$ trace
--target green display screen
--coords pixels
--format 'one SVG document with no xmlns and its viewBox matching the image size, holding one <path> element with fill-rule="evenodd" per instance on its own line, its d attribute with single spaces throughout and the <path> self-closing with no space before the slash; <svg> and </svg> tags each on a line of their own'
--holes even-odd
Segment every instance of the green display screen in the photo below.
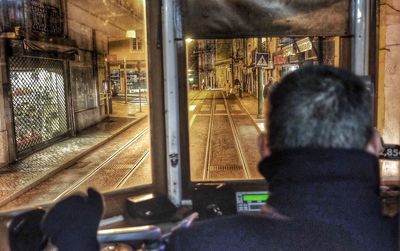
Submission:
<svg viewBox="0 0 400 251">
<path fill-rule="evenodd" d="M 246 202 L 261 201 L 265 201 L 269 198 L 269 194 L 244 194 L 243 197 L 243 201 Z"/>
</svg>

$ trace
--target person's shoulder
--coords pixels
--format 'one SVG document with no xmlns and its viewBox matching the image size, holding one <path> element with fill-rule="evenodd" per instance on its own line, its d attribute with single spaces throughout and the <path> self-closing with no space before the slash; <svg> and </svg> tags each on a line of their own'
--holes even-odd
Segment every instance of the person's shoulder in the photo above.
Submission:
<svg viewBox="0 0 400 251">
<path fill-rule="evenodd" d="M 285 220 L 273 219 L 260 216 L 234 216 L 232 217 L 222 217 L 197 223 L 188 229 L 183 229 L 178 231 L 172 235 L 170 244 L 168 250 L 189 250 L 193 251 L 200 250 L 264 250 L 267 248 L 271 250 L 363 250 L 343 229 L 334 226 L 312 221 L 294 220 Z"/>
<path fill-rule="evenodd" d="M 249 216 L 225 216 L 201 221 L 194 224 L 189 228 L 179 230 L 172 235 L 170 239 L 170 243 L 168 246 L 168 250 L 189 250 L 189 246 L 191 251 L 202 250 L 244 250 L 242 245 L 247 245 L 247 240 L 257 238 L 258 232 L 262 229 L 265 234 L 265 227 L 272 230 L 273 226 L 269 224 L 265 224 L 268 220 L 264 218 L 253 217 Z"/>
</svg>

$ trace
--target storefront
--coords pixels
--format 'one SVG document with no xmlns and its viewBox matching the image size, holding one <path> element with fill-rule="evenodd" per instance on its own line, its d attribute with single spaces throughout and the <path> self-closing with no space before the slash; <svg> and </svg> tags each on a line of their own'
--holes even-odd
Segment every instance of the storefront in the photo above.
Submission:
<svg viewBox="0 0 400 251">
<path fill-rule="evenodd" d="M 324 38 L 318 37 L 307 37 L 303 38 L 273 38 L 278 40 L 278 46 L 275 48 L 270 48 L 270 52 L 273 54 L 274 68 L 269 75 L 273 77 L 273 79 L 278 80 L 287 74 L 303 66 L 322 63 L 326 65 L 339 66 L 339 39 L 336 37 L 328 37 Z"/>
<path fill-rule="evenodd" d="M 111 63 L 110 70 L 110 78 L 112 82 L 113 94 L 115 96 L 125 96 L 125 89 L 128 96 L 132 96 L 136 93 L 147 90 L 146 74 L 145 69 L 145 61 L 127 61 L 126 63 L 120 62 Z"/>
<path fill-rule="evenodd" d="M 8 81 L 2 78 L 11 95 L 7 97 L 10 101 L 10 106 L 4 109 L 9 109 L 10 119 L 7 120 L 9 137 L 7 142 L 3 141 L 3 146 L 7 143 L 9 150 L 9 157 L 11 161 L 24 156 L 51 143 L 60 138 L 69 135 L 72 131 L 72 125 L 69 114 L 68 89 L 67 69 L 68 61 L 74 58 L 76 51 L 76 47 L 73 41 L 65 39 L 65 20 L 64 11 L 65 7 L 63 1 L 52 1 L 51 3 L 35 0 L 29 1 L 2 1 L 2 34 L 7 34 L 3 44 L 7 50 L 6 68 Z"/>
<path fill-rule="evenodd" d="M 67 114 L 67 108 L 64 71 L 64 62 L 60 60 L 47 59 L 43 58 L 20 57 L 16 56 L 9 59 L 9 66 L 12 102 L 12 107 L 14 123 L 15 139 L 17 155 L 21 155 L 43 144 L 66 134 L 69 130 L 69 126 Z"/>
</svg>

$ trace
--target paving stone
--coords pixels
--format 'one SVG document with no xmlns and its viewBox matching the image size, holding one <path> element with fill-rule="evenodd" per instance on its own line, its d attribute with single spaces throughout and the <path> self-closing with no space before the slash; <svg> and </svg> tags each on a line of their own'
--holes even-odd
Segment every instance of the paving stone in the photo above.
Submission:
<svg viewBox="0 0 400 251">
<path fill-rule="evenodd" d="M 77 137 L 70 138 L 56 143 L 51 146 L 46 148 L 31 155 L 26 158 L 15 163 L 0 169 L 0 204 L 14 193 L 29 186 L 34 181 L 43 177 L 49 173 L 59 168 L 67 162 L 75 157 L 79 156 L 83 152 L 100 143 L 118 132 L 122 128 L 127 125 L 140 118 L 125 118 L 113 117 L 102 122 L 95 126 L 89 128 L 80 133 Z M 142 116 L 146 115 L 144 112 Z"/>
</svg>

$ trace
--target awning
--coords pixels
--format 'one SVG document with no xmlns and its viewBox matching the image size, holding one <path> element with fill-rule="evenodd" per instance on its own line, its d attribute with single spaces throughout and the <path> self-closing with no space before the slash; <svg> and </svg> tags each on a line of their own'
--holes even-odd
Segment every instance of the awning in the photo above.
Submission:
<svg viewBox="0 0 400 251">
<path fill-rule="evenodd" d="M 78 50 L 76 45 L 74 41 L 69 41 L 69 44 L 59 44 L 41 41 L 36 41 L 27 39 L 23 39 L 23 44 L 24 54 L 32 54 L 36 55 L 39 54 L 43 54 L 47 55 L 51 57 L 66 59 L 70 59 L 73 60 L 75 56 L 75 54 L 78 54 Z"/>
</svg>

